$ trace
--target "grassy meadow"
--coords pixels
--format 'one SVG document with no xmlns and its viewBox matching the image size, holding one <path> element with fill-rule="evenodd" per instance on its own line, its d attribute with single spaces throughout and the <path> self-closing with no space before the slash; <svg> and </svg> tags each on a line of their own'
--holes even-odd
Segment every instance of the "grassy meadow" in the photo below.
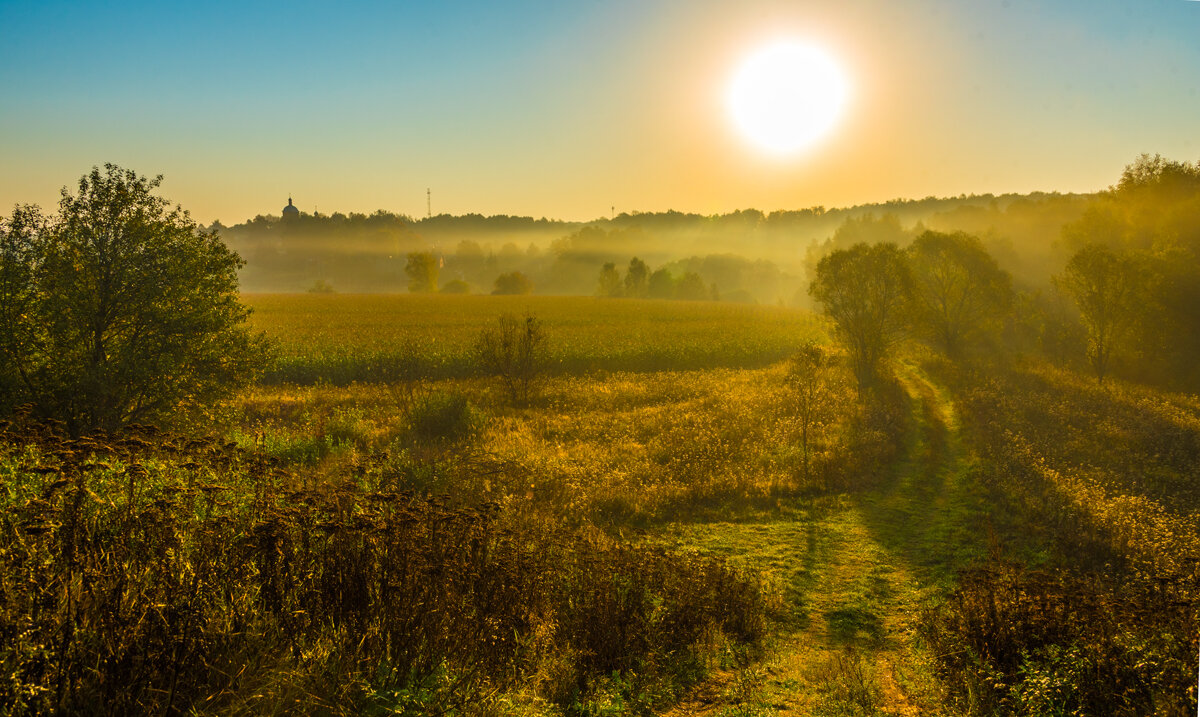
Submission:
<svg viewBox="0 0 1200 717">
<path fill-rule="evenodd" d="M 0 699 L 15 712 L 125 712 L 509 715 L 1072 714 L 1183 714 L 1195 700 L 1197 517 L 1200 410 L 1195 398 L 1114 382 L 1102 388 L 1084 376 L 1034 361 L 956 366 L 910 345 L 885 385 L 860 395 L 819 319 L 799 309 L 567 297 L 249 296 L 254 325 L 278 341 L 273 369 L 200 426 L 204 441 L 144 427 L 127 434 L 69 439 L 19 416 L 2 429 L 35 440 L 4 442 L 0 623 L 6 641 Z M 546 370 L 524 404 L 475 363 L 474 344 L 504 311 L 541 318 L 547 338 Z M 789 358 L 809 340 L 824 344 L 833 360 L 803 370 Z M 820 390 L 805 404 L 806 379 Z"/>
<path fill-rule="evenodd" d="M 554 374 L 575 374 L 592 370 L 635 371 L 762 367 L 787 357 L 803 340 L 824 335 L 824 322 L 811 314 L 783 308 L 709 302 L 613 301 L 589 297 L 408 295 L 251 295 L 244 297 L 253 311 L 250 324 L 278 341 L 279 353 L 263 382 L 309 384 L 318 381 L 342 385 L 355 381 L 388 381 L 413 376 L 425 378 L 465 377 L 476 373 L 472 349 L 480 330 L 502 313 L 533 314 L 543 321 L 553 336 L 546 368 Z"/>
</svg>

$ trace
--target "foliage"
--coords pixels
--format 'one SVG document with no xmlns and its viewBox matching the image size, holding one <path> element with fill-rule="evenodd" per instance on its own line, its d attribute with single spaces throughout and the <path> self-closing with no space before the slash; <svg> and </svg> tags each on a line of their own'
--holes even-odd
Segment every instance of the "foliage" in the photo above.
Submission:
<svg viewBox="0 0 1200 717">
<path fill-rule="evenodd" d="M 332 285 L 331 285 L 323 279 L 318 279 L 307 291 L 308 293 L 319 294 L 331 294 L 336 293 Z"/>
<path fill-rule="evenodd" d="M 1138 265 L 1132 257 L 1116 253 L 1099 244 L 1089 244 L 1079 250 L 1070 260 L 1063 274 L 1057 278 L 1058 285 L 1074 299 L 1081 313 L 1088 337 L 1088 358 L 1099 381 L 1103 382 L 1108 372 L 1113 352 L 1129 334 L 1138 315 L 1141 299 L 1139 291 L 1144 280 Z"/>
<path fill-rule="evenodd" d="M 846 345 L 853 370 L 860 386 L 871 386 L 878 382 L 881 365 L 904 334 L 906 327 L 905 310 L 912 283 L 911 273 L 899 249 L 893 244 L 858 244 L 848 249 L 836 251 L 820 260 L 809 291 L 836 324 L 838 335 Z"/>
<path fill-rule="evenodd" d="M 683 274 L 675 288 L 675 297 L 681 300 L 690 301 L 702 301 L 711 299 L 713 290 L 708 287 L 698 273 L 692 272 L 687 272 Z"/>
<path fill-rule="evenodd" d="M 456 393 L 433 393 L 418 400 L 411 410 L 410 419 L 413 433 L 420 438 L 428 440 L 461 440 L 479 432 L 482 421 L 482 417 L 466 396 Z"/>
<path fill-rule="evenodd" d="M 466 282 L 460 279 L 454 279 L 442 285 L 439 293 L 446 294 L 470 294 L 470 285 Z"/>
<path fill-rule="evenodd" d="M 608 298 L 613 298 L 621 296 L 621 282 L 618 270 L 614 262 L 609 262 L 604 264 L 599 275 L 597 289 L 597 296 Z"/>
<path fill-rule="evenodd" d="M 495 295 L 527 295 L 533 292 L 533 283 L 529 278 L 519 271 L 509 272 L 496 277 L 493 293 Z"/>
<path fill-rule="evenodd" d="M 541 320 L 528 313 L 520 321 L 513 314 L 502 314 L 497 320 L 495 325 L 480 332 L 475 348 L 481 370 L 489 374 L 499 377 L 514 405 L 527 405 L 532 391 L 544 374 L 548 350 L 548 335 Z"/>
<path fill-rule="evenodd" d="M 1002 323 L 1013 302 L 1011 278 L 985 249 L 979 239 L 961 232 L 950 234 L 927 231 L 917 237 L 908 248 L 907 253 L 913 276 L 913 321 L 918 331 L 924 334 L 950 356 L 959 357 L 968 348 L 985 336 L 998 334 Z"/>
<path fill-rule="evenodd" d="M 837 403 L 842 393 L 836 383 L 836 375 L 833 370 L 835 360 L 826 349 L 815 342 L 804 343 L 791 360 L 787 379 L 796 401 L 796 413 L 800 428 L 800 440 L 803 458 L 802 464 L 803 478 L 807 481 L 810 476 L 810 449 L 817 433 L 824 430 L 838 408 Z"/>
<path fill-rule="evenodd" d="M 1195 571 L 1200 549 L 1194 514 L 1200 499 L 1200 403 L 1192 396 L 1167 394 L 1114 381 L 1105 387 L 1072 372 L 1037 364 L 988 377 L 952 375 L 965 427 L 984 463 L 978 478 L 990 489 L 993 516 L 1014 555 L 1040 555 L 1057 569 L 1038 572 L 1000 561 L 965 577 L 945 608 L 926 617 L 925 634 L 933 641 L 947 681 L 966 707 L 979 714 L 1002 714 L 1021 709 L 1056 709 L 1065 714 L 1185 714 L 1194 709 L 1197 644 L 1194 626 L 1200 591 Z"/>
<path fill-rule="evenodd" d="M 260 216 L 234 227 L 213 226 L 225 243 L 247 260 L 240 273 L 241 287 L 251 291 L 299 291 L 311 286 L 317 279 L 324 279 L 345 292 L 394 291 L 404 285 L 406 254 L 425 250 L 429 243 L 414 231 L 412 219 L 381 210 L 369 214 L 336 212 L 330 215 L 302 212 L 283 221 L 279 216 Z"/>
<path fill-rule="evenodd" d="M 690 662 L 714 632 L 743 645 L 762 638 L 763 603 L 758 581 L 718 560 L 636 547 L 537 519 L 521 519 L 490 504 L 456 507 L 396 490 L 386 469 L 368 470 L 339 484 L 291 472 L 262 456 L 219 442 L 185 439 L 142 428 L 121 436 L 66 440 L 36 424 L 8 425 L 0 436 L 0 463 L 7 478 L 0 508 L 0 532 L 5 548 L 0 565 L 0 701 L 13 711 L 34 713 L 309 712 L 352 714 L 406 704 L 440 714 L 484 702 L 497 692 L 528 680 L 546 698 L 567 707 L 606 675 L 616 674 L 642 692 L 671 677 L 676 661 Z"/>
<path fill-rule="evenodd" d="M 647 289 L 648 297 L 658 299 L 670 299 L 675 297 L 676 286 L 674 278 L 669 270 L 664 267 L 654 271 L 649 277 Z"/>
<path fill-rule="evenodd" d="M 1172 388 L 1194 391 L 1200 389 L 1200 365 L 1193 359 L 1200 350 L 1200 200 L 1200 163 L 1176 162 L 1157 156 L 1143 155 L 1125 169 L 1117 186 L 1093 198 L 1082 218 L 1063 229 L 1064 244 L 1077 253 L 1075 272 L 1094 277 L 1102 270 L 1113 279 L 1105 287 L 1079 288 L 1076 298 L 1092 294 L 1091 306 L 1081 308 L 1093 340 L 1088 356 L 1099 376 L 1114 372 Z M 1120 293 L 1122 283 L 1129 283 L 1127 300 L 1114 303 L 1099 297 Z M 1096 298 L 1115 309 L 1116 315 L 1097 314 Z M 1123 359 L 1119 364 L 1108 365 L 1110 353 Z"/>
<path fill-rule="evenodd" d="M 63 420 L 73 434 L 99 428 L 111 430 L 132 422 L 164 419 L 184 409 L 201 409 L 252 378 L 266 346 L 244 326 L 248 311 L 238 300 L 236 271 L 242 262 L 212 233 L 199 228 L 186 212 L 154 194 L 162 177 L 149 179 L 110 164 L 81 177 L 75 196 L 64 188 L 57 216 L 44 219 L 36 207 L 18 207 L 0 226 L 0 410 L 11 411 L 16 405 L 30 403 L 39 415 Z"/>
<path fill-rule="evenodd" d="M 433 293 L 437 291 L 440 268 L 439 260 L 430 252 L 413 252 L 408 254 L 405 272 L 408 278 L 408 288 L 411 293 Z"/>
<path fill-rule="evenodd" d="M 859 244 L 875 245 L 880 244 L 892 244 L 904 247 L 911 241 L 914 233 L 903 228 L 899 215 L 893 212 L 887 212 L 877 216 L 874 212 L 867 212 L 863 214 L 847 216 L 828 239 L 810 245 L 806 253 L 805 261 L 808 277 L 815 276 L 821 260 L 838 251 L 848 250 Z"/>
<path fill-rule="evenodd" d="M 649 270 L 645 262 L 634 256 L 630 261 L 624 281 L 624 295 L 633 298 L 645 298 L 648 292 L 649 276 Z"/>
<path fill-rule="evenodd" d="M 1200 587 L 1193 576 L 1157 580 L 1147 576 L 1135 576 L 1118 582 L 1101 576 L 1076 575 L 1069 572 L 1037 572 L 1002 563 L 965 573 L 945 606 L 925 614 L 921 630 L 941 660 L 941 671 L 960 706 L 972 714 L 1059 714 L 1063 715 L 1148 714 L 1188 715 L 1195 709 L 1197 644 L 1193 608 Z"/>
</svg>

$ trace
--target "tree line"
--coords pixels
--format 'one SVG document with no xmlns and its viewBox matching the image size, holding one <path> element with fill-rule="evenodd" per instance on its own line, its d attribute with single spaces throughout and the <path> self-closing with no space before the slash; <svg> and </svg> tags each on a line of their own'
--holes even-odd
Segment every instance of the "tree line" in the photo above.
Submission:
<svg viewBox="0 0 1200 717">
<path fill-rule="evenodd" d="M 920 340 L 956 360 L 987 352 L 1033 348 L 1060 360 L 1085 362 L 1100 383 L 1113 374 L 1188 390 L 1200 389 L 1200 369 L 1193 358 L 1200 349 L 1200 161 L 1194 164 L 1143 155 L 1126 168 L 1118 184 L 1094 197 L 1079 219 L 1065 226 L 1061 240 L 1071 253 L 1062 270 L 1052 277 L 1053 290 L 1015 290 L 1012 276 L 998 264 L 978 236 L 925 230 L 904 248 L 893 240 L 834 249 L 816 263 L 809 293 L 833 320 L 859 383 L 873 385 L 896 346 L 904 340 Z"/>
<path fill-rule="evenodd" d="M 615 262 L 607 262 L 602 266 L 597 283 L 596 295 L 605 298 L 636 298 L 671 299 L 697 301 L 721 299 L 716 283 L 707 283 L 696 271 L 686 271 L 678 278 L 665 266 L 651 272 L 647 264 L 636 256 L 630 260 L 623 280 Z"/>
</svg>

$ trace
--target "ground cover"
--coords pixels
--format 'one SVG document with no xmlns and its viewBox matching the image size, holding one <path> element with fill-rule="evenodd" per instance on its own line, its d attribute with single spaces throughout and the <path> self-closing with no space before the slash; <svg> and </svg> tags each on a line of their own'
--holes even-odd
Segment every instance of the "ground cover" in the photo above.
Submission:
<svg viewBox="0 0 1200 717">
<path fill-rule="evenodd" d="M 823 335 L 823 321 L 810 313 L 787 308 L 724 303 L 597 299 L 589 297 L 389 295 L 250 295 L 243 297 L 252 310 L 251 325 L 279 342 L 278 356 L 263 380 L 268 383 L 310 383 L 321 381 L 342 385 L 354 381 L 394 380 L 414 375 L 436 378 L 468 376 L 476 370 L 471 350 L 480 331 L 502 313 L 534 314 L 544 322 L 552 338 L 548 369 L 555 373 L 578 373 L 594 370 L 642 371 L 764 366 L 789 356 L 803 341 Z"/>
<path fill-rule="evenodd" d="M 1195 708 L 1200 588 L 1195 490 L 1200 441 L 1197 399 L 1112 381 L 1105 385 L 1069 371 L 1031 362 L 979 376 L 939 367 L 960 403 L 965 435 L 982 457 L 977 478 L 987 489 L 992 510 L 1014 529 L 1002 531 L 998 557 L 983 569 L 964 574 L 944 606 L 928 615 L 922 631 L 942 656 L 940 669 L 959 707 L 972 713 L 1147 714 L 1190 714 Z"/>
<path fill-rule="evenodd" d="M 168 679 L 125 692 L 130 705 L 164 710 L 210 691 L 196 711 L 390 709 L 482 715 L 712 715 L 1181 712 L 1195 668 L 1195 536 L 1200 407 L 1196 400 L 1120 383 L 1104 388 L 1073 373 L 1038 364 L 967 371 L 942 362 L 905 359 L 894 366 L 895 381 L 861 398 L 840 361 L 821 369 L 823 398 L 813 419 L 806 462 L 794 364 L 773 359 L 821 332 L 820 323 L 792 311 L 701 304 L 487 297 L 321 297 L 261 297 L 259 317 L 307 374 L 279 375 L 245 392 L 202 428 L 221 437 L 194 445 L 154 434 L 21 448 L 11 434 L 0 462 L 4 477 L 3 624 L 8 693 L 29 701 L 111 695 L 115 679 L 146 677 L 145 661 L 120 662 L 121 645 L 146 643 L 174 663 Z M 470 340 L 502 311 L 528 308 L 544 317 L 560 359 L 526 405 L 516 406 L 494 379 L 468 370 Z M 255 674 L 231 675 L 230 635 L 249 635 L 276 660 L 254 661 Z M 359 372 L 394 346 L 412 371 L 378 382 Z M 412 576 L 405 593 L 378 579 L 381 572 Z M 33 614 L 67 621 L 29 631 Z M 217 562 L 233 567 L 208 580 L 195 577 Z M 196 657 L 208 667 L 185 673 L 178 667 Z M 105 625 L 125 631 L 105 647 Z M 1119 699 L 1094 686 L 1121 684 Z M 433 612 L 405 623 L 417 604 Z M 64 654 L 74 667 L 53 671 Z"/>
<path fill-rule="evenodd" d="M 913 366 L 901 366 L 905 416 L 896 426 L 901 442 L 892 461 L 873 473 L 861 473 L 845 490 L 796 501 L 777 516 L 762 515 L 742 522 L 695 522 L 672 524 L 666 544 L 726 557 L 761 571 L 784 596 L 788 619 L 779 621 L 764 660 L 699 688 L 672 715 L 698 714 L 724 717 L 770 715 L 939 714 L 947 710 L 931 656 L 917 635 L 922 612 L 939 603 L 954 584 L 956 571 L 987 559 L 986 535 L 975 529 L 986 513 L 981 493 L 971 482 L 972 456 L 962 443 L 952 401 Z"/>
</svg>

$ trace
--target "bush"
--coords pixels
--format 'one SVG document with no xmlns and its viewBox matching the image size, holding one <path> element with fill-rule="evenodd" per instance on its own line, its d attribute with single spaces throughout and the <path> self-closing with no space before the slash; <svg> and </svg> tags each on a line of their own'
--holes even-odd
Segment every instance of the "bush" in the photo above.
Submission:
<svg viewBox="0 0 1200 717">
<path fill-rule="evenodd" d="M 527 295 L 533 292 L 533 284 L 532 280 L 522 273 L 518 271 L 502 274 L 495 280 L 495 287 L 492 293 L 494 295 Z"/>
<path fill-rule="evenodd" d="M 475 408 L 465 396 L 457 393 L 435 393 L 415 401 L 410 415 L 411 431 L 417 437 L 428 440 L 445 440 L 452 441 L 467 438 L 478 432 L 482 426 L 483 420 L 482 414 Z"/>
<path fill-rule="evenodd" d="M 440 293 L 445 294 L 451 294 L 464 295 L 470 293 L 470 285 L 466 282 L 460 279 L 455 279 L 445 283 L 441 288 Z"/>
<path fill-rule="evenodd" d="M 924 614 L 920 630 L 938 658 L 938 667 L 958 704 L 971 714 L 1052 714 L 1075 715 L 1124 714 L 1191 714 L 1194 709 L 1197 642 L 1194 627 L 1194 609 L 1197 586 L 1196 576 L 1130 576 L 1118 580 L 1111 576 L 1034 572 L 1006 562 L 963 574 L 959 586 L 943 606 Z"/>
<path fill-rule="evenodd" d="M 531 392 L 544 373 L 547 354 L 547 334 L 540 319 L 528 314 L 521 321 L 509 313 L 499 317 L 495 326 L 483 330 L 476 341 L 475 352 L 482 370 L 499 377 L 515 405 L 528 405 Z"/>
</svg>

